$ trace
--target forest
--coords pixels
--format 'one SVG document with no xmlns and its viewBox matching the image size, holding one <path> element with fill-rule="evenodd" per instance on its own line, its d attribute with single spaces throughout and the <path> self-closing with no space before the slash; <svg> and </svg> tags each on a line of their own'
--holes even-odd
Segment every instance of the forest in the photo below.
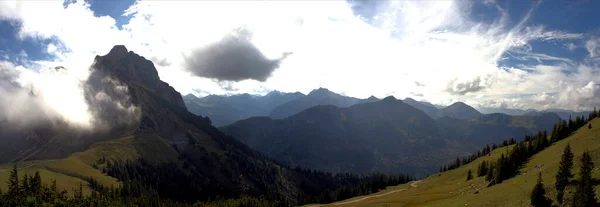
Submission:
<svg viewBox="0 0 600 207">
<path fill-rule="evenodd" d="M 169 163 L 154 165 L 142 159 L 132 161 L 118 162 L 103 161 L 109 164 L 101 171 L 122 181 L 120 186 L 104 186 L 100 184 L 92 177 L 87 180 L 92 191 L 85 193 L 82 181 L 77 189 L 72 189 L 72 196 L 65 190 L 59 190 L 55 180 L 49 184 L 43 183 L 39 171 L 33 175 L 25 174 L 20 177 L 18 168 L 15 163 L 9 177 L 7 192 L 0 192 L 0 206 L 165 206 L 288 206 L 312 203 L 328 203 L 362 195 L 373 193 L 390 186 L 406 183 L 414 179 L 406 174 L 389 175 L 378 173 L 363 175 L 357 175 L 346 173 L 334 174 L 327 172 L 295 168 L 294 170 L 305 175 L 311 180 L 300 186 L 302 193 L 297 194 L 297 203 L 288 203 L 284 199 L 277 197 L 275 192 L 261 195 L 255 195 L 246 193 L 247 186 L 241 181 L 239 192 L 221 192 L 219 185 L 211 182 L 194 171 L 192 167 Z"/>
</svg>

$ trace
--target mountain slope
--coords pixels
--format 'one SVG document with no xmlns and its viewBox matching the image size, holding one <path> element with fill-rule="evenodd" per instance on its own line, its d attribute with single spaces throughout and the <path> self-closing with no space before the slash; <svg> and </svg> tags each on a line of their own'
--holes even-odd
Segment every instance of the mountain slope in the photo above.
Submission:
<svg viewBox="0 0 600 207">
<path fill-rule="evenodd" d="M 297 165 L 318 169 L 340 172 L 370 173 L 376 170 L 386 172 L 408 172 L 423 175 L 432 171 L 443 162 L 472 149 L 469 145 L 461 144 L 449 139 L 444 139 L 446 133 L 435 121 L 422 112 L 392 97 L 388 97 L 380 101 L 354 105 L 347 108 L 341 108 L 331 105 L 321 105 L 310 108 L 288 118 L 276 120 L 266 117 L 256 117 L 239 121 L 233 124 L 220 128 L 226 133 L 232 135 L 251 147 L 292 166 Z"/>
<path fill-rule="evenodd" d="M 499 184 L 489 187 L 483 177 L 477 177 L 469 181 L 465 181 L 468 169 L 475 173 L 479 164 L 483 161 L 494 161 L 511 146 L 494 150 L 489 156 L 485 156 L 459 168 L 442 173 L 432 175 L 419 182 L 417 188 L 410 188 L 403 186 L 398 187 L 406 190 L 346 205 L 344 206 L 403 206 L 407 205 L 414 206 L 529 206 L 531 192 L 536 182 L 538 172 L 542 172 L 542 177 L 547 197 L 555 201 L 556 193 L 554 186 L 555 179 L 563 149 L 567 144 L 571 145 L 575 163 L 579 163 L 582 153 L 587 150 L 591 153 L 594 163 L 599 163 L 600 159 L 597 155 L 600 151 L 600 139 L 597 139 L 597 134 L 600 134 L 600 127 L 594 127 L 590 129 L 585 125 L 569 137 L 556 143 L 533 156 L 525 166 L 520 170 L 520 174 Z M 576 186 L 569 186 L 565 192 L 566 204 L 570 201 Z M 596 118 L 591 122 L 592 126 L 600 126 L 600 119 Z M 593 178 L 600 178 L 600 171 L 593 170 Z M 578 174 L 579 166 L 575 164 L 573 168 L 573 173 Z M 600 191 L 600 186 L 595 186 L 596 192 Z"/>
<path fill-rule="evenodd" d="M 553 125 L 558 122 L 559 118 L 555 113 L 543 113 L 520 116 L 511 116 L 504 114 L 497 113 L 493 114 L 485 114 L 469 120 L 446 117 L 443 117 L 436 120 L 438 124 L 457 137 L 475 145 L 481 147 L 486 144 L 497 143 L 511 138 L 520 139 L 527 135 L 531 135 L 543 130 L 550 131 Z"/>
<path fill-rule="evenodd" d="M 410 105 L 424 112 L 433 119 L 435 119 L 439 118 L 439 109 L 437 108 L 433 105 L 427 102 L 420 102 L 415 100 L 411 98 L 407 98 L 402 101 L 409 105 Z"/>
</svg>

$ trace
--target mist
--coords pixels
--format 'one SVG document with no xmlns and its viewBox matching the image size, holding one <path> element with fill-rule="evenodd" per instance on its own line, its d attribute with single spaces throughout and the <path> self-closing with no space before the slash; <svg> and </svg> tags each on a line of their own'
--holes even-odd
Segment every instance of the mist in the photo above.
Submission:
<svg viewBox="0 0 600 207">
<path fill-rule="evenodd" d="M 42 68 L 37 72 L 6 62 L 0 62 L 0 124 L 9 125 L 15 129 L 21 129 L 51 124 L 52 125 L 65 124 L 70 128 L 92 131 L 105 131 L 118 125 L 125 125 L 135 123 L 140 119 L 140 109 L 130 103 L 128 90 L 126 86 L 108 77 L 95 73 L 93 69 L 82 69 L 88 72 L 84 76 L 76 72 L 83 72 L 58 66 L 53 68 Z"/>
</svg>

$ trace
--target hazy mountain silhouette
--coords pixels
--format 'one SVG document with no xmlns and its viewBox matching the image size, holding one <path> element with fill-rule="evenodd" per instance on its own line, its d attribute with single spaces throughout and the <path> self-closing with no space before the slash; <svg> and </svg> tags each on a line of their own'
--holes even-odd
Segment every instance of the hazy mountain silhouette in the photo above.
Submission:
<svg viewBox="0 0 600 207">
<path fill-rule="evenodd" d="M 321 105 L 332 105 L 340 107 L 347 107 L 357 103 L 359 103 L 360 99 L 351 97 L 344 96 L 330 91 L 324 88 L 320 88 L 312 91 L 307 95 L 303 97 L 291 101 L 283 104 L 273 109 L 269 115 L 272 118 L 276 119 L 285 118 L 291 116 L 311 107 Z"/>
<path fill-rule="evenodd" d="M 221 128 L 224 132 L 234 136 L 250 146 L 270 156 L 288 164 L 340 172 L 349 172 L 366 173 L 375 171 L 392 172 L 409 172 L 424 175 L 437 168 L 439 164 L 474 148 L 465 143 L 459 143 L 452 140 L 441 138 L 446 136 L 445 130 L 423 112 L 392 97 L 388 97 L 380 101 L 358 104 L 345 108 L 329 105 L 321 105 L 310 108 L 288 118 L 276 120 L 266 117 L 255 117 L 237 122 Z"/>
<path fill-rule="evenodd" d="M 441 109 L 439 111 L 438 117 L 445 117 L 445 116 L 453 118 L 462 119 L 469 119 L 478 117 L 482 115 L 482 114 L 472 107 L 462 102 L 456 102 L 451 105 Z"/>
<path fill-rule="evenodd" d="M 527 116 L 511 116 L 503 114 L 482 115 L 465 104 L 457 103 L 445 111 L 450 115 L 458 117 L 444 116 L 435 121 L 422 111 L 392 97 L 388 97 L 380 101 L 355 105 L 344 108 L 328 105 L 321 105 L 312 107 L 297 114 L 283 119 L 274 119 L 267 117 L 255 117 L 239 121 L 220 129 L 252 147 L 278 160 L 287 164 L 339 172 L 369 173 L 374 171 L 393 172 L 408 172 L 417 175 L 424 175 L 434 172 L 441 163 L 447 162 L 487 144 L 496 143 L 512 138 L 520 139 L 525 135 L 529 135 L 544 129 L 549 130 L 558 119 L 557 114 L 549 113 Z M 466 116 L 460 113 L 466 111 Z"/>
</svg>

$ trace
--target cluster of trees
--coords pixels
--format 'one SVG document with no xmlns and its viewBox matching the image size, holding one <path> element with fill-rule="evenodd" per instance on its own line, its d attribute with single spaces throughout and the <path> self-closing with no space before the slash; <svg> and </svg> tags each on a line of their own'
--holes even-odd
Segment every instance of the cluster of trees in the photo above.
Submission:
<svg viewBox="0 0 600 207">
<path fill-rule="evenodd" d="M 90 192 L 84 194 L 84 187 L 82 182 L 78 188 L 72 189 L 73 195 L 69 195 L 67 191 L 58 189 L 54 180 L 50 186 L 43 183 L 38 171 L 33 176 L 25 174 L 20 178 L 16 164 L 11 171 L 8 183 L 8 191 L 4 193 L 0 191 L 0 206 L 202 206 L 217 207 L 226 206 L 230 207 L 243 206 L 281 206 L 300 205 L 310 203 L 329 203 L 361 195 L 374 193 L 388 186 L 406 183 L 415 179 L 404 174 L 391 175 L 376 173 L 361 176 L 347 173 L 334 174 L 326 172 L 296 168 L 295 171 L 307 177 L 299 186 L 300 190 L 296 197 L 297 203 L 291 204 L 274 192 L 260 195 L 246 194 L 247 187 L 241 174 L 239 178 L 239 192 L 227 192 L 220 186 L 203 177 L 200 172 L 195 171 L 191 165 L 186 167 L 177 163 L 151 164 L 142 159 L 134 161 L 120 162 L 107 162 L 103 172 L 120 180 L 122 185 L 109 187 L 101 184 L 93 178 L 85 179 L 89 184 Z"/>
<path fill-rule="evenodd" d="M 478 167 L 477 176 L 485 176 L 486 180 L 492 185 L 500 183 L 504 180 L 514 177 L 522 165 L 532 156 L 554 143 L 568 137 L 572 133 L 581 127 L 585 126 L 591 119 L 598 117 L 598 113 L 595 108 L 587 118 L 584 116 L 578 117 L 574 120 L 561 120 L 553 126 L 553 130 L 549 138 L 546 131 L 540 131 L 533 136 L 525 136 L 522 142 L 518 142 L 513 138 L 503 141 L 500 147 L 515 145 L 509 153 L 504 154 L 495 162 L 482 162 Z M 461 166 L 469 163 L 480 157 L 487 155 L 492 151 L 499 147 L 495 143 L 492 147 L 486 146 L 480 151 L 462 159 L 458 158 L 450 164 L 441 167 L 439 172 L 455 169 Z"/>
<path fill-rule="evenodd" d="M 480 157 L 484 156 L 489 155 L 490 152 L 498 148 L 497 144 L 493 144 L 491 148 L 488 144 L 481 150 L 467 157 L 463 158 L 457 157 L 452 163 L 441 166 L 439 171 L 440 173 L 458 168 L 463 165 L 465 165 L 475 160 Z M 508 146 L 508 142 L 505 141 L 505 142 Z M 514 142 L 514 139 L 510 139 L 513 140 Z"/>
<path fill-rule="evenodd" d="M 470 155 L 470 156 L 462 158 L 458 157 L 451 163 L 446 165 L 441 166 L 439 171 L 440 173 L 458 168 L 461 166 L 468 164 L 477 159 L 484 156 L 488 155 L 494 150 L 500 147 L 504 147 L 515 144 L 518 142 L 513 138 L 508 139 L 510 140 L 504 140 L 500 145 L 494 144 L 490 147 L 491 146 L 487 145 L 480 150 L 475 153 Z"/>
<path fill-rule="evenodd" d="M 600 114 L 594 107 L 594 110 L 589 114 L 587 118 L 584 116 L 576 117 L 574 121 L 570 116 L 569 120 L 560 120 L 553 126 L 553 130 L 550 137 L 550 143 L 537 143 L 540 147 L 546 144 L 550 144 L 563 139 L 569 136 L 573 132 L 579 128 L 584 126 L 591 120 L 598 117 Z M 489 155 L 490 152 L 498 148 L 507 146 L 517 144 L 517 141 L 513 138 L 503 141 L 500 145 L 494 144 L 490 147 L 488 144 L 481 150 L 474 153 L 467 157 L 459 158 L 458 156 L 452 163 L 441 166 L 439 172 L 443 172 L 455 169 L 463 165 L 465 165 L 483 156 Z M 542 131 L 533 136 L 525 136 L 523 142 L 528 142 L 532 141 L 537 142 L 539 137 L 541 132 L 542 134 L 543 137 L 547 137 L 547 131 Z M 591 124 L 588 124 L 589 128 L 592 128 Z M 538 140 L 546 142 L 548 140 Z"/>
<path fill-rule="evenodd" d="M 490 181 L 490 185 L 498 184 L 517 175 L 521 167 L 529 158 L 547 147 L 551 144 L 546 135 L 546 133 L 538 132 L 535 138 L 529 138 L 529 141 L 518 142 L 510 151 L 505 154 L 502 154 L 499 159 L 494 162 L 487 162 L 480 165 L 487 165 L 479 167 L 483 169 L 487 169 L 485 180 Z"/>
<path fill-rule="evenodd" d="M 488 173 L 486 176 L 486 180 L 491 181 L 490 185 L 498 184 L 505 180 L 513 177 L 517 175 L 521 166 L 532 156 L 536 154 L 552 144 L 568 137 L 571 133 L 584 126 L 590 121 L 583 116 L 575 118 L 575 120 L 569 119 L 569 121 L 563 120 L 553 126 L 552 133 L 549 138 L 546 132 L 539 132 L 534 136 L 526 136 L 524 141 L 517 143 L 507 155 L 502 154 L 500 158 L 495 162 L 486 163 L 487 165 Z M 589 116 L 594 118 L 596 116 Z"/>
<path fill-rule="evenodd" d="M 295 171 L 303 174 L 309 179 L 300 185 L 300 188 L 307 193 L 298 195 L 298 205 L 313 203 L 322 203 L 324 204 L 342 200 L 362 195 L 374 193 L 388 186 L 393 186 L 410 182 L 415 179 L 407 174 L 399 174 L 391 175 L 379 173 L 374 173 L 360 176 L 347 173 L 342 173 L 334 175 L 328 172 L 303 169 L 296 167 Z"/>
<path fill-rule="evenodd" d="M 261 202 L 267 200 L 280 205 L 292 205 L 288 203 L 275 192 L 269 192 L 261 195 L 249 190 L 249 186 L 242 175 L 233 182 L 237 182 L 239 187 L 237 192 L 231 192 L 210 180 L 206 178 L 191 165 L 168 163 L 155 165 L 149 163 L 143 159 L 132 161 L 109 163 L 103 171 L 108 175 L 116 178 L 123 183 L 119 193 L 124 197 L 156 197 L 185 202 L 189 202 L 213 200 L 223 200 L 223 198 L 233 198 L 242 196 L 249 197 L 261 197 Z M 299 185 L 300 191 L 296 196 L 297 201 L 294 205 L 300 205 L 310 203 L 329 203 L 376 192 L 386 187 L 406 183 L 415 179 L 404 174 L 391 175 L 376 173 L 365 175 L 358 175 L 346 173 L 333 174 L 328 172 L 304 169 L 298 167 L 293 170 L 305 176 Z M 95 191 L 110 191 L 93 180 L 89 183 Z M 234 199 L 229 199 L 228 202 L 238 202 Z"/>
<path fill-rule="evenodd" d="M 571 206 L 576 207 L 589 207 L 600 206 L 596 199 L 596 194 L 592 176 L 592 172 L 594 165 L 589 152 L 584 152 L 581 158 L 581 163 L 579 175 L 579 180 L 576 181 L 577 183 L 576 191 L 573 195 L 571 202 Z M 564 201 L 564 191 L 573 176 L 572 172 L 573 160 L 573 155 L 568 144 L 563 152 L 559 166 L 559 170 L 556 176 L 556 180 L 555 187 L 557 191 L 557 201 L 562 205 Z M 546 192 L 542 182 L 541 171 L 538 176 L 537 182 L 531 194 L 531 204 L 536 207 L 542 207 L 551 206 L 552 201 L 545 194 Z"/>
<path fill-rule="evenodd" d="M 103 186 L 93 179 L 89 179 L 90 186 L 93 190 L 86 194 L 82 183 L 76 188 L 72 189 L 73 195 L 68 195 L 67 190 L 58 190 L 56 180 L 53 180 L 50 186 L 42 182 L 42 178 L 38 171 L 33 175 L 24 174 L 20 179 L 17 165 L 15 164 L 9 176 L 8 185 L 8 191 L 5 193 L 0 190 L 0 206 L 79 206 L 83 207 L 92 206 L 113 206 L 117 207 L 134 206 L 175 206 L 216 207 L 232 207 L 255 206 L 263 206 L 267 207 L 282 206 L 281 202 L 267 199 L 263 197 L 254 197 L 243 195 L 237 198 L 223 199 L 217 199 L 213 201 L 191 203 L 176 201 L 158 196 L 155 192 L 149 191 L 136 195 L 130 193 L 126 188 L 134 186 L 125 181 L 123 186 L 113 187 L 115 186 L 107 187 Z"/>
</svg>

